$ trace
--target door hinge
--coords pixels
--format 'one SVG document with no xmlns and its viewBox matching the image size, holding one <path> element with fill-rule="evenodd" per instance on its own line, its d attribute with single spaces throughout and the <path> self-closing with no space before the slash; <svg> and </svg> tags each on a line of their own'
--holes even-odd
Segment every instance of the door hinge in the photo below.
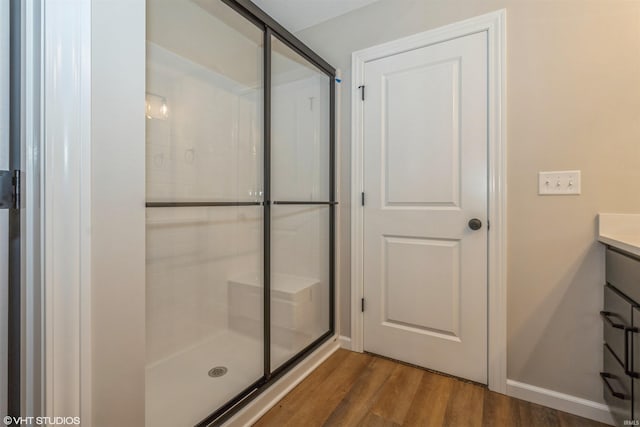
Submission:
<svg viewBox="0 0 640 427">
<path fill-rule="evenodd" d="M 365 310 L 365 300 L 363 297 L 361 300 L 361 311 L 364 312 Z"/>
<path fill-rule="evenodd" d="M 20 205 L 20 170 L 15 170 L 11 171 L 5 170 L 0 170 L 0 209 L 18 209 Z"/>
<path fill-rule="evenodd" d="M 364 101 L 365 99 L 365 85 L 361 85 L 357 88 L 361 90 L 361 100 Z"/>
<path fill-rule="evenodd" d="M 365 194 L 363 191 L 361 194 L 361 206 L 365 206 Z"/>
</svg>

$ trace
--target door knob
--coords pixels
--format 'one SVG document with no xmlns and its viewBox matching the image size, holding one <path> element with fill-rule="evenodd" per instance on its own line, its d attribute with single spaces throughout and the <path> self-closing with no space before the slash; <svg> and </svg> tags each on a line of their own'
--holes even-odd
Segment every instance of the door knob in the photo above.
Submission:
<svg viewBox="0 0 640 427">
<path fill-rule="evenodd" d="M 474 219 L 469 220 L 468 225 L 471 230 L 479 230 L 482 226 L 482 222 L 481 220 L 477 218 L 472 218 Z"/>
</svg>

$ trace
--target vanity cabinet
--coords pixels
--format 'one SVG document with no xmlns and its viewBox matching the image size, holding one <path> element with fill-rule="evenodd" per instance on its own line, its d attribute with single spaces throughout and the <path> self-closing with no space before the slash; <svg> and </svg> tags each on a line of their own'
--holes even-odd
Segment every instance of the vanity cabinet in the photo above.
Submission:
<svg viewBox="0 0 640 427">
<path fill-rule="evenodd" d="M 603 369 L 600 375 L 604 384 L 603 391 L 605 400 L 609 406 L 617 425 L 637 425 L 640 418 L 640 272 L 640 257 L 608 247 L 606 251 L 606 283 L 604 287 L 604 308 L 600 313 L 603 320 L 604 341 L 603 346 Z"/>
</svg>

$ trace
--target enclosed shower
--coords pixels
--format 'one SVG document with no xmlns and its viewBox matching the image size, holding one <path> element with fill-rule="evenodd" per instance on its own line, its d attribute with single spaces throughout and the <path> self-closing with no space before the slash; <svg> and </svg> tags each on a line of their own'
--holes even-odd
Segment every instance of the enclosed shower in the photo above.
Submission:
<svg viewBox="0 0 640 427">
<path fill-rule="evenodd" d="M 334 233 L 335 223 L 334 162 L 334 117 L 335 70 L 249 1 L 225 0 L 147 0 L 146 186 L 147 190 L 146 367 L 146 422 L 148 426 L 185 426 L 220 422 L 265 388 L 331 336 L 334 330 Z"/>
</svg>

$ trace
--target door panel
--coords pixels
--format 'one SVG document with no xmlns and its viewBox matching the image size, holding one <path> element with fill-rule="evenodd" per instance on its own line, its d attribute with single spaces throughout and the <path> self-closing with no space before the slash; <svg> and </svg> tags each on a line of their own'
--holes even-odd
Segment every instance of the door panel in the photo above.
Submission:
<svg viewBox="0 0 640 427">
<path fill-rule="evenodd" d="M 383 75 L 384 93 L 385 99 L 381 100 L 385 106 L 383 122 L 388 130 L 383 139 L 385 164 L 385 206 L 459 206 L 459 105 L 457 93 L 459 89 L 459 59 Z M 424 103 L 420 96 L 415 96 L 416 93 L 429 93 L 430 101 Z M 412 114 L 406 114 L 406 110 L 411 110 Z M 418 116 L 422 120 L 414 120 Z M 432 185 L 436 181 L 440 185 Z M 430 140 L 429 144 L 422 143 Z"/>
<path fill-rule="evenodd" d="M 364 162 L 364 187 L 367 202 L 364 213 L 365 350 L 484 383 L 487 379 L 487 240 L 486 225 L 476 232 L 469 228 L 468 221 L 476 217 L 486 224 L 487 210 L 487 64 L 486 33 L 479 33 L 369 62 L 365 67 L 367 98 L 364 105 L 365 137 Z"/>
<path fill-rule="evenodd" d="M 382 279 L 384 289 L 383 304 L 385 304 L 384 321 L 386 325 L 397 327 L 401 329 L 428 335 L 441 334 L 457 337 L 459 333 L 459 242 L 440 240 L 383 236 L 384 242 L 384 261 L 385 273 Z M 420 286 L 425 281 L 434 284 L 430 287 Z M 425 264 L 425 258 L 431 261 Z"/>
</svg>

